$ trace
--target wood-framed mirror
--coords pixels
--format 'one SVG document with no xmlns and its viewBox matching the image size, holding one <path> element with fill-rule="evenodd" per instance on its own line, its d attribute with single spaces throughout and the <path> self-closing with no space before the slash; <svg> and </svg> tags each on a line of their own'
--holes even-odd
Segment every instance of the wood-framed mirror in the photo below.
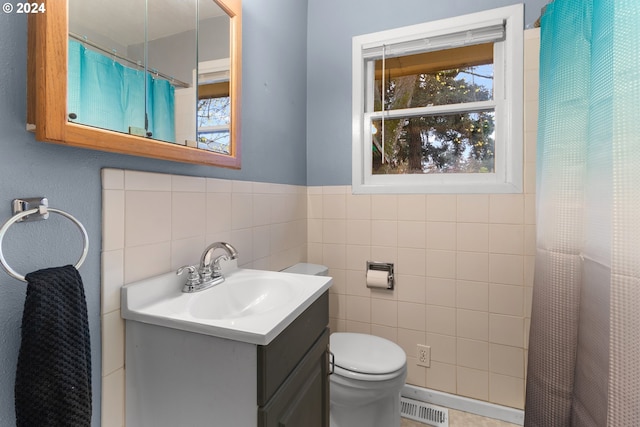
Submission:
<svg viewBox="0 0 640 427">
<path fill-rule="evenodd" d="M 239 169 L 241 164 L 240 110 L 241 88 L 241 50 L 242 14 L 241 0 L 194 0 L 201 2 L 213 2 L 229 16 L 229 34 L 228 107 L 230 117 L 224 130 L 227 145 L 223 151 L 208 149 L 197 142 L 190 144 L 179 133 L 177 142 L 168 142 L 150 137 L 151 132 L 130 131 L 126 133 L 74 122 L 68 107 L 68 84 L 70 16 L 67 1 L 44 0 L 45 13 L 31 14 L 28 18 L 28 53 L 27 128 L 35 131 L 37 141 L 48 142 L 98 150 L 174 161 Z M 191 111 L 196 112 L 200 98 L 197 94 L 198 77 L 196 61 L 192 67 L 194 71 L 193 84 L 194 107 Z M 193 135 L 196 140 L 204 140 L 197 128 L 195 114 L 193 120 Z M 206 45 L 206 33 L 198 31 L 198 44 Z M 145 73 L 158 71 L 143 66 Z M 146 7 L 153 7 L 154 3 L 149 1 Z"/>
</svg>

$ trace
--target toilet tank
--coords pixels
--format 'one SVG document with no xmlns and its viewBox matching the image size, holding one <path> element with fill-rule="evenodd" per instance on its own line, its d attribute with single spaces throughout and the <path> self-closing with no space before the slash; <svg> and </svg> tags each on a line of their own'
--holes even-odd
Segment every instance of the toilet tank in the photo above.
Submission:
<svg viewBox="0 0 640 427">
<path fill-rule="evenodd" d="M 308 263 L 299 263 L 292 266 L 282 270 L 282 272 L 291 273 L 311 275 L 324 276 L 328 276 L 328 267 L 323 265 Z"/>
</svg>

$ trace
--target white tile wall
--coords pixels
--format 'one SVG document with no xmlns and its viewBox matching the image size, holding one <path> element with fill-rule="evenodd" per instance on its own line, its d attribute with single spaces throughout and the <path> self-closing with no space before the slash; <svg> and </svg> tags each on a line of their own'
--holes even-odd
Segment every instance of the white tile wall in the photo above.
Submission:
<svg viewBox="0 0 640 427">
<path fill-rule="evenodd" d="M 307 196 L 305 187 L 251 182 L 234 181 L 111 169 L 102 171 L 103 193 L 102 303 L 102 427 L 124 426 L 124 378 L 125 372 L 124 349 L 124 323 L 120 316 L 120 287 L 124 284 L 174 270 L 185 264 L 196 264 L 205 246 L 217 240 L 230 241 L 239 251 L 239 264 L 245 267 L 278 270 L 306 259 L 307 229 Z"/>
</svg>

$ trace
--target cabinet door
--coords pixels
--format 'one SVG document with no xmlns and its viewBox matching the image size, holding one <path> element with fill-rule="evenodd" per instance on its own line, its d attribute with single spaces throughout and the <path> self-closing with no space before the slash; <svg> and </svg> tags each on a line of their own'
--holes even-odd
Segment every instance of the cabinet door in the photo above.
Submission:
<svg viewBox="0 0 640 427">
<path fill-rule="evenodd" d="M 329 427 L 329 389 L 327 348 L 329 343 L 329 332 L 327 328 L 282 386 L 265 407 L 258 408 L 258 427 Z"/>
<path fill-rule="evenodd" d="M 258 374 L 258 387 L 257 400 L 258 406 L 265 406 L 282 386 L 321 335 L 328 325 L 328 292 L 325 292 L 267 346 L 258 346 L 257 352 Z"/>
</svg>

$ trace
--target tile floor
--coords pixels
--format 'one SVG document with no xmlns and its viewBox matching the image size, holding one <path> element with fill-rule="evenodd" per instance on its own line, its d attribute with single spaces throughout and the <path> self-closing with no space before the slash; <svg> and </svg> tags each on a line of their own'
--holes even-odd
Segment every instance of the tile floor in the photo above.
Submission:
<svg viewBox="0 0 640 427">
<path fill-rule="evenodd" d="M 449 409 L 449 426 L 452 427 L 519 427 L 518 425 L 505 422 L 468 413 L 455 410 Z M 426 425 L 422 423 L 404 418 L 402 418 L 401 427 L 425 427 Z"/>
</svg>

